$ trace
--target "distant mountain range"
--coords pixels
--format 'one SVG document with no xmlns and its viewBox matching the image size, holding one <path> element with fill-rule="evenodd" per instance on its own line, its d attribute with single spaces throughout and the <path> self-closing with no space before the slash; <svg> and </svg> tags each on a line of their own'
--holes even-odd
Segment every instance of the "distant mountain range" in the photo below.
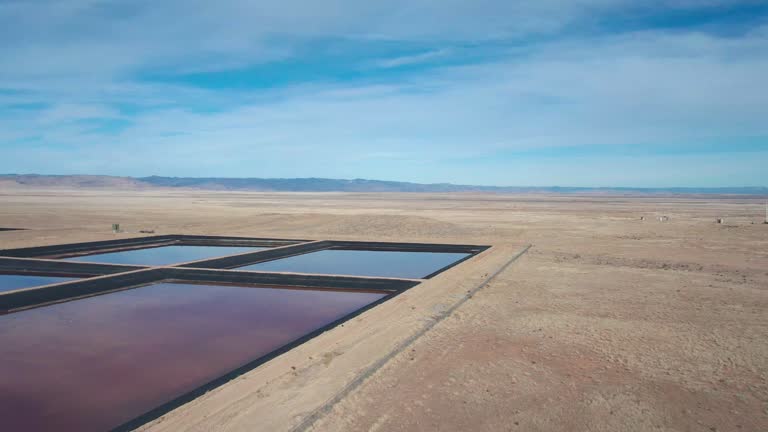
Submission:
<svg viewBox="0 0 768 432">
<path fill-rule="evenodd" d="M 706 194 L 768 195 L 768 187 L 684 188 L 680 187 L 662 188 L 592 187 L 525 187 L 460 185 L 445 183 L 429 184 L 361 179 L 291 178 L 282 179 L 254 178 L 204 178 L 152 176 L 148 177 L 127 177 L 92 175 L 48 175 L 26 174 L 0 174 L 0 187 L 99 188 L 118 189 L 182 188 L 186 189 L 244 191 L 299 192 L 473 192 L 500 193 L 616 194 L 658 194 L 673 195 Z"/>
</svg>

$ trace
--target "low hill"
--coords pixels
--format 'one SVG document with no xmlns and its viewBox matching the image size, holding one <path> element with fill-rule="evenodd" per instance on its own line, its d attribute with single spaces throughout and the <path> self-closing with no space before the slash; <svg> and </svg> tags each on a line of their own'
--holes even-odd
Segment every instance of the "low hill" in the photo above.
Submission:
<svg viewBox="0 0 768 432">
<path fill-rule="evenodd" d="M 138 179 L 129 177 L 108 176 L 100 175 L 48 175 L 26 174 L 0 174 L 0 186 L 21 186 L 55 188 L 102 188 L 125 189 L 150 188 L 154 186 Z"/>
<path fill-rule="evenodd" d="M 139 178 L 96 175 L 48 175 L 26 174 L 0 174 L 0 186 L 11 187 L 136 189 L 161 188 L 177 188 L 207 190 L 292 192 L 433 192 L 537 193 L 584 194 L 649 194 L 682 195 L 712 194 L 727 195 L 753 195 L 768 196 L 768 187 L 682 188 L 647 188 L 601 187 L 597 188 L 581 187 L 527 187 L 460 185 L 445 183 L 428 184 L 362 179 L 292 178 L 205 178 L 152 176 Z"/>
</svg>

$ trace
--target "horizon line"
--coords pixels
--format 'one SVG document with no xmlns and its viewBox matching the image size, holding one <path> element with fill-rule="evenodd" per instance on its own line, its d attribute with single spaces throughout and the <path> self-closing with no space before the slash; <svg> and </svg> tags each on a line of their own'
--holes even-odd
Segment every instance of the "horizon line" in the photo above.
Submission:
<svg viewBox="0 0 768 432">
<path fill-rule="evenodd" d="M 558 189 L 588 189 L 597 190 L 601 189 L 620 190 L 736 190 L 741 189 L 745 190 L 764 189 L 768 191 L 767 185 L 715 186 L 574 186 L 552 185 L 491 185 L 444 182 L 432 182 L 428 183 L 400 180 L 391 180 L 364 178 L 302 177 L 237 177 L 215 176 L 171 176 L 154 174 L 145 176 L 102 174 L 50 174 L 28 173 L 0 173 L 0 177 L 23 176 L 46 177 L 93 177 L 126 178 L 137 180 L 142 180 L 152 178 L 181 179 L 192 180 L 262 180 L 266 181 L 275 180 L 320 180 L 343 181 L 349 182 L 354 181 L 362 181 L 388 183 L 395 183 L 425 186 L 444 186 L 490 188 L 504 188 L 533 189 L 537 188 Z"/>
</svg>

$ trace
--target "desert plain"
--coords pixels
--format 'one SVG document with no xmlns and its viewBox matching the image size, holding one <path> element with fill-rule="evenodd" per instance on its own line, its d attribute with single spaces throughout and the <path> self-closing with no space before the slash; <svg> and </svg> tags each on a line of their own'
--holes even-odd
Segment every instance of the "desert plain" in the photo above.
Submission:
<svg viewBox="0 0 768 432">
<path fill-rule="evenodd" d="M 161 189 L 131 190 L 10 187 L 0 190 L 0 227 L 26 229 L 0 232 L 0 249 L 141 236 L 140 230 L 153 230 L 157 234 L 197 234 L 284 238 L 451 243 L 490 245 L 490 249 L 333 329 L 144 426 L 142 431 L 531 431 L 768 431 L 768 224 L 763 224 L 766 198 L 730 196 L 519 195 L 386 193 L 281 193 Z M 125 232 L 112 233 L 111 224 L 119 223 Z"/>
</svg>

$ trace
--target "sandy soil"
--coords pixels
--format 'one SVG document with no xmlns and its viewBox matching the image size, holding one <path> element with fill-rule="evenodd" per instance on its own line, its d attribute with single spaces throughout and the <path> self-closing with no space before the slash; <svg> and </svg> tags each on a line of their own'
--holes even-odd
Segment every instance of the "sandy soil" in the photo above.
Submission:
<svg viewBox="0 0 768 432">
<path fill-rule="evenodd" d="M 5 248 L 132 236 L 140 229 L 154 229 L 158 232 L 298 238 L 452 242 L 494 245 L 490 250 L 268 363 L 142 428 L 148 431 L 237 431 L 309 429 L 319 431 L 400 430 L 643 431 L 768 431 L 768 225 L 762 225 L 763 201 L 744 198 L 681 198 L 381 194 L 284 194 L 176 191 L 82 191 L 9 189 L 0 191 L 0 227 L 25 227 L 28 231 L 0 231 L 0 248 Z M 349 392 L 343 389 L 446 311 L 530 242 L 534 247 L 480 291 Z M 119 223 L 130 232 L 115 235 L 110 232 L 111 223 Z M 302 422 L 314 413 L 318 420 L 310 425 Z M 667 223 L 655 220 L 660 214 L 671 217 Z M 713 223 L 716 217 L 726 217 L 724 226 Z"/>
</svg>

